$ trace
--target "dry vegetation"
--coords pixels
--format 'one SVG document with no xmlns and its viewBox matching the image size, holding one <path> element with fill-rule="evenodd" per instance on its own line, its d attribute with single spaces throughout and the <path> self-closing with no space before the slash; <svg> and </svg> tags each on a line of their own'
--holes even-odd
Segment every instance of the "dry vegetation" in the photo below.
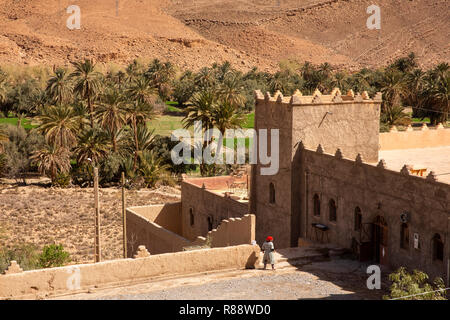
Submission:
<svg viewBox="0 0 450 320">
<path fill-rule="evenodd" d="M 93 262 L 94 208 L 93 188 L 71 188 L 67 189 L 47 188 L 39 186 L 27 186 L 23 187 L 7 184 L 0 184 L 0 246 L 30 243 L 37 245 L 41 250 L 44 245 L 55 243 L 61 243 L 70 254 L 73 263 L 88 262 Z M 120 188 L 105 188 L 100 190 L 100 202 L 102 226 L 101 232 L 102 240 L 103 259 L 114 259 L 122 257 L 121 194 Z M 143 189 L 139 191 L 127 191 L 127 206 L 134 206 L 179 201 L 179 189 L 163 187 L 156 190 Z"/>
</svg>

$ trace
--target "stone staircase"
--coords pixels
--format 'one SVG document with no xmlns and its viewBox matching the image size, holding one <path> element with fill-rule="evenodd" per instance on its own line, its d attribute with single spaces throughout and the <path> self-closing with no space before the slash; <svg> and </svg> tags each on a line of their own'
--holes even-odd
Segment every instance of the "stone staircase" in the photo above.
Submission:
<svg viewBox="0 0 450 320">
<path fill-rule="evenodd" d="M 278 269 L 300 266 L 306 264 L 313 262 L 322 261 L 326 261 L 333 257 L 337 257 L 346 253 L 348 250 L 331 245 L 325 245 L 315 244 L 310 246 L 279 249 L 274 252 L 276 265 L 274 266 Z M 260 268 L 263 268 L 262 257 L 263 259 L 263 253 L 261 253 Z M 268 264 L 267 269 L 272 268 Z"/>
</svg>

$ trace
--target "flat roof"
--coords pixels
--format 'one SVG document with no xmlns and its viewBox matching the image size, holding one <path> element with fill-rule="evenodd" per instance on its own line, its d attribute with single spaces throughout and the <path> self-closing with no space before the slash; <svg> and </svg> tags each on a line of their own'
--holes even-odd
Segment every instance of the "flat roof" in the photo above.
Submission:
<svg viewBox="0 0 450 320">
<path fill-rule="evenodd" d="M 395 171 L 400 171 L 404 165 L 411 165 L 415 168 L 419 168 L 422 167 L 427 169 L 423 176 L 424 178 L 428 175 L 430 171 L 434 171 L 438 182 L 450 184 L 450 146 L 444 147 L 410 149 L 379 151 L 379 159 L 385 159 L 387 169 Z"/>
</svg>

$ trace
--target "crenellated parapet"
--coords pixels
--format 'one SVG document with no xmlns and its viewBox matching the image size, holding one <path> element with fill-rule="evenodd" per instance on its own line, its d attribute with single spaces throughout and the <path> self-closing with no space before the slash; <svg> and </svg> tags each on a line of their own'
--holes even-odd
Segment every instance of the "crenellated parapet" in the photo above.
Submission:
<svg viewBox="0 0 450 320">
<path fill-rule="evenodd" d="M 259 90 L 255 90 L 255 100 L 263 102 L 274 102 L 280 104 L 295 106 L 303 105 L 326 104 L 335 104 L 358 103 L 382 103 L 382 95 L 379 91 L 372 99 L 366 91 L 354 94 L 353 90 L 349 90 L 344 96 L 339 88 L 334 88 L 330 94 L 323 94 L 320 90 L 316 89 L 312 95 L 303 95 L 301 91 L 297 89 L 292 96 L 284 96 L 279 90 L 272 96 L 269 91 L 264 94 Z"/>
<path fill-rule="evenodd" d="M 355 166 L 361 166 L 366 168 L 369 170 L 383 170 L 384 173 L 389 174 L 398 174 L 405 177 L 409 177 L 412 179 L 416 179 L 421 180 L 427 183 L 439 183 L 440 185 L 444 184 L 450 188 L 450 185 L 439 181 L 434 171 L 431 170 L 427 175 L 422 177 L 411 173 L 411 167 L 405 163 L 399 171 L 392 170 L 387 168 L 385 159 L 380 159 L 377 164 L 371 163 L 367 163 L 360 154 L 353 158 L 346 157 L 343 153 L 340 148 L 339 148 L 333 152 L 333 150 L 325 150 L 320 144 L 315 148 L 306 148 L 302 142 L 300 142 L 299 147 L 302 151 L 306 151 L 315 155 L 318 157 L 322 156 L 329 159 L 329 160 L 333 159 L 339 161 L 346 162 L 347 164 L 351 163 Z"/>
<path fill-rule="evenodd" d="M 255 238 L 255 233 L 256 217 L 252 214 L 247 214 L 242 217 L 223 219 L 216 229 L 209 231 L 206 237 L 199 236 L 192 244 L 200 246 L 208 245 L 213 248 L 218 247 L 222 247 L 245 244 L 250 244 Z"/>
<path fill-rule="evenodd" d="M 406 129 L 400 132 L 396 126 L 392 126 L 388 132 L 381 133 L 379 138 L 380 150 L 416 149 L 421 148 L 443 147 L 450 146 L 450 128 L 445 128 L 442 123 L 440 123 L 434 127 L 429 127 L 424 122 L 420 128 L 415 129 L 409 124 Z"/>
</svg>

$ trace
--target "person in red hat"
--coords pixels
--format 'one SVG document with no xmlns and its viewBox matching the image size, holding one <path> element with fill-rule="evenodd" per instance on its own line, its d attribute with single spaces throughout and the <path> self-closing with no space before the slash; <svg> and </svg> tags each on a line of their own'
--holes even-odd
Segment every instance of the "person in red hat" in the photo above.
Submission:
<svg viewBox="0 0 450 320">
<path fill-rule="evenodd" d="M 262 246 L 262 250 L 264 254 L 263 258 L 264 268 L 265 270 L 268 262 L 272 265 L 272 269 L 275 270 L 275 264 L 274 253 L 273 255 L 274 250 L 273 237 L 269 236 L 268 236 Z"/>
</svg>

